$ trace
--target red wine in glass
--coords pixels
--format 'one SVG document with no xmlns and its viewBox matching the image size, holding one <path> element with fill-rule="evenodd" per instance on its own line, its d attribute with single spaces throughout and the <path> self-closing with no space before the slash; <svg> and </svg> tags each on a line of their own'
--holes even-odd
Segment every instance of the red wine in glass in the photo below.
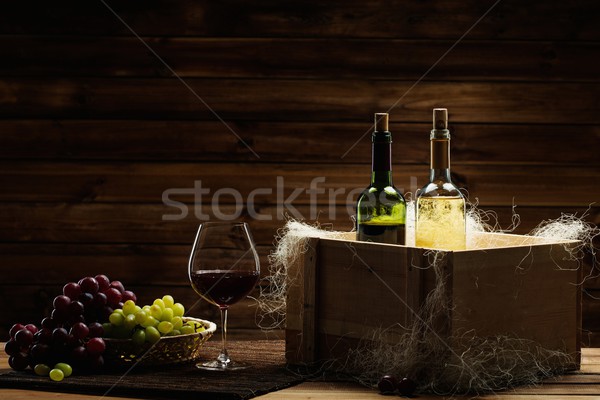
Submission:
<svg viewBox="0 0 600 400">
<path fill-rule="evenodd" d="M 222 270 L 208 270 L 192 272 L 190 279 L 193 287 L 200 296 L 207 301 L 220 307 L 232 305 L 242 299 L 251 292 L 258 282 L 259 276 L 258 272 L 254 271 Z"/>
<path fill-rule="evenodd" d="M 258 255 L 247 224 L 236 222 L 208 222 L 200 224 L 198 230 L 188 265 L 188 276 L 192 287 L 203 299 L 212 304 L 219 307 L 221 314 L 222 350 L 216 360 L 197 364 L 198 368 L 210 370 L 225 371 L 246 368 L 245 364 L 231 360 L 226 349 L 227 315 L 229 306 L 241 300 L 253 290 L 259 280 L 260 266 Z"/>
</svg>

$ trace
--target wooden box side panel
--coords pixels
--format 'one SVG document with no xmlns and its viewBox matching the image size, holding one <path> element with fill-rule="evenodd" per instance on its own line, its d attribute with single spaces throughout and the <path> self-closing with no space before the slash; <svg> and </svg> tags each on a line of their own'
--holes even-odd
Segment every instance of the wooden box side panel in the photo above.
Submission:
<svg viewBox="0 0 600 400">
<path fill-rule="evenodd" d="M 315 328 L 316 318 L 315 314 L 316 304 L 316 286 L 315 269 L 319 242 L 318 238 L 310 238 L 306 244 L 306 251 L 288 267 L 288 291 L 286 301 L 286 360 L 294 364 L 314 362 L 316 349 Z"/>
<path fill-rule="evenodd" d="M 452 335 L 459 336 L 473 329 L 479 337 L 502 335 L 508 335 L 521 338 L 535 340 L 547 349 L 560 350 L 571 354 L 579 360 L 580 348 L 581 314 L 581 270 L 575 261 L 570 260 L 565 244 L 556 244 L 477 251 L 457 252 L 453 254 L 453 296 Z"/>
<path fill-rule="evenodd" d="M 395 326 L 402 330 L 400 326 L 406 326 L 411 323 L 421 302 L 422 290 L 421 264 L 422 260 L 422 250 L 404 247 L 369 243 L 321 239 L 319 247 L 316 275 L 318 281 L 317 296 L 318 302 L 317 315 L 317 336 L 320 343 L 316 353 L 320 359 L 329 359 L 344 354 L 359 341 L 368 337 L 375 331 Z"/>
</svg>

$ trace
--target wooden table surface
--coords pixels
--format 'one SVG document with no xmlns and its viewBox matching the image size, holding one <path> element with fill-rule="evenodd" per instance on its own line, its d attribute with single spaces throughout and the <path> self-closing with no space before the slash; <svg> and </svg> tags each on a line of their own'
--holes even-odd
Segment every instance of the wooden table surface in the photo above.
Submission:
<svg viewBox="0 0 600 400">
<path fill-rule="evenodd" d="M 600 348 L 584 348 L 582 352 L 582 365 L 580 371 L 549 379 L 539 386 L 523 387 L 508 391 L 491 395 L 481 396 L 487 399 L 512 400 L 521 400 L 534 398 L 538 400 L 581 400 L 600 399 Z M 271 400 L 275 399 L 298 400 L 304 399 L 355 400 L 383 399 L 396 397 L 383 397 L 375 391 L 356 384 L 343 382 L 306 382 L 289 388 L 257 397 L 257 399 Z M 78 399 L 82 400 L 99 399 L 98 395 L 87 395 L 15 389 L 6 389 L 0 388 L 0 399 L 14 400 L 27 399 L 58 399 L 71 400 Z M 0 374 L 9 371 L 8 358 L 2 350 L 0 356 Z M 424 400 L 442 398 L 437 396 L 423 395 L 417 398 Z M 113 397 L 107 396 L 102 399 L 125 399 L 122 397 Z M 464 398 L 473 398 L 471 395 Z M 2 342 L 0 349 L 4 347 Z"/>
</svg>

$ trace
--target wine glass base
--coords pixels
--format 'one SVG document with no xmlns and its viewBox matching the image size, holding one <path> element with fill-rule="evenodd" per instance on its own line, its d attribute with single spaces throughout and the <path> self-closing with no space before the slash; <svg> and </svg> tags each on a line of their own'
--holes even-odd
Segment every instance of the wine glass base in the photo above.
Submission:
<svg viewBox="0 0 600 400">
<path fill-rule="evenodd" d="M 201 363 L 195 364 L 198 369 L 213 371 L 230 371 L 241 370 L 245 369 L 249 367 L 249 365 L 244 363 L 238 362 L 230 361 L 226 363 L 217 360 Z"/>
</svg>

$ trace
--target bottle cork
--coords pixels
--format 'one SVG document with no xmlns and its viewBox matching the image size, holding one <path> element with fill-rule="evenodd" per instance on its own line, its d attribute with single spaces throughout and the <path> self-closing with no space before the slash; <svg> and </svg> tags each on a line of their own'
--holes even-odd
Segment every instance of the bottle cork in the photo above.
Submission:
<svg viewBox="0 0 600 400">
<path fill-rule="evenodd" d="M 387 113 L 375 113 L 375 118 L 374 131 L 377 132 L 387 132 L 389 129 L 389 114 Z"/>
<path fill-rule="evenodd" d="M 444 130 L 448 128 L 448 118 L 447 109 L 445 108 L 434 108 L 433 111 L 433 129 L 438 130 Z"/>
</svg>

